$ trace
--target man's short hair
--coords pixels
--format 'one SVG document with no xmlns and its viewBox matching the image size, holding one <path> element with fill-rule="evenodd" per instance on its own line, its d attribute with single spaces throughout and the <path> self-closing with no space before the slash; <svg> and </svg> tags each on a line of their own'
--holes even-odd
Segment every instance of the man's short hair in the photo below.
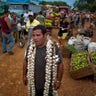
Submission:
<svg viewBox="0 0 96 96">
<path fill-rule="evenodd" d="M 34 31 L 38 29 L 40 29 L 43 35 L 46 33 L 46 27 L 43 25 L 40 24 L 36 26 L 33 28 L 33 32 Z"/>
<path fill-rule="evenodd" d="M 9 11 L 8 10 L 4 10 L 4 14 L 9 13 Z"/>
</svg>

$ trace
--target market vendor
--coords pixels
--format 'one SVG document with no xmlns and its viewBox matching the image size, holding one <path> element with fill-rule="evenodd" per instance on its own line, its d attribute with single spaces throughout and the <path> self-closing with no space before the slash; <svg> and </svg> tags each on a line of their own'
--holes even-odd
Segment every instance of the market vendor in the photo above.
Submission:
<svg viewBox="0 0 96 96">
<path fill-rule="evenodd" d="M 58 34 L 59 43 L 62 44 L 62 40 L 65 39 L 68 34 L 69 30 L 70 30 L 70 26 L 69 22 L 68 22 L 66 17 L 62 17 L 62 18 L 59 24 L 58 25 L 59 29 L 60 27 Z"/>
</svg>

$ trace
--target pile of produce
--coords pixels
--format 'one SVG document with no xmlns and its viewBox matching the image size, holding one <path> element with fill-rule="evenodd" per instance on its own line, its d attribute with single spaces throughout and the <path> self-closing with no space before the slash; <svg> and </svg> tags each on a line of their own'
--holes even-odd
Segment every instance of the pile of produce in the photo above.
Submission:
<svg viewBox="0 0 96 96">
<path fill-rule="evenodd" d="M 68 44 L 67 47 L 68 49 L 72 54 L 77 52 L 76 48 L 72 45 Z"/>
<path fill-rule="evenodd" d="M 52 12 L 46 17 L 45 21 L 45 25 L 48 26 L 53 26 L 51 25 L 56 26 L 59 24 L 61 15 L 60 13 Z"/>
<path fill-rule="evenodd" d="M 55 17 L 54 20 L 54 25 L 57 26 L 58 25 L 60 21 L 60 17 Z"/>
<path fill-rule="evenodd" d="M 50 13 L 52 17 L 61 17 L 61 14 L 59 13 L 54 12 Z"/>
<path fill-rule="evenodd" d="M 90 55 L 91 60 L 95 67 L 96 67 L 96 53 L 95 52 L 91 52 Z"/>
<path fill-rule="evenodd" d="M 71 62 L 72 70 L 77 70 L 81 68 L 83 68 L 87 66 L 88 66 L 87 53 L 85 52 L 79 52 L 72 54 L 72 61 Z"/>
<path fill-rule="evenodd" d="M 51 19 L 45 19 L 45 26 L 52 26 L 53 24 L 53 20 Z"/>
</svg>

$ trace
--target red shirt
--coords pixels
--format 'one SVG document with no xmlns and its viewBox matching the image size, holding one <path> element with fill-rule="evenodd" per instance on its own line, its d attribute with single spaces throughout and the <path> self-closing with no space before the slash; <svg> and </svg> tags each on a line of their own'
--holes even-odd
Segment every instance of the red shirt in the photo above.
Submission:
<svg viewBox="0 0 96 96">
<path fill-rule="evenodd" d="M 10 33 L 10 31 L 7 24 L 6 23 L 4 19 L 5 19 L 5 16 L 3 16 L 0 21 L 1 23 L 2 32 L 8 34 Z"/>
</svg>

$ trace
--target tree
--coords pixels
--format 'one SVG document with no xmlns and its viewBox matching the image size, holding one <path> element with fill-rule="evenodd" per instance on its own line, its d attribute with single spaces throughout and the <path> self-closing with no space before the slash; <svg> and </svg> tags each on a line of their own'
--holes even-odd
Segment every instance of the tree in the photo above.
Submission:
<svg viewBox="0 0 96 96">
<path fill-rule="evenodd" d="M 74 4 L 74 8 L 76 8 L 81 11 L 84 10 L 90 10 L 90 11 L 94 10 L 95 12 L 96 6 L 96 0 L 76 0 Z"/>
<path fill-rule="evenodd" d="M 42 1 L 38 4 L 47 5 L 48 4 L 58 6 L 67 6 L 69 5 L 65 2 L 59 1 L 50 2 Z"/>
</svg>

